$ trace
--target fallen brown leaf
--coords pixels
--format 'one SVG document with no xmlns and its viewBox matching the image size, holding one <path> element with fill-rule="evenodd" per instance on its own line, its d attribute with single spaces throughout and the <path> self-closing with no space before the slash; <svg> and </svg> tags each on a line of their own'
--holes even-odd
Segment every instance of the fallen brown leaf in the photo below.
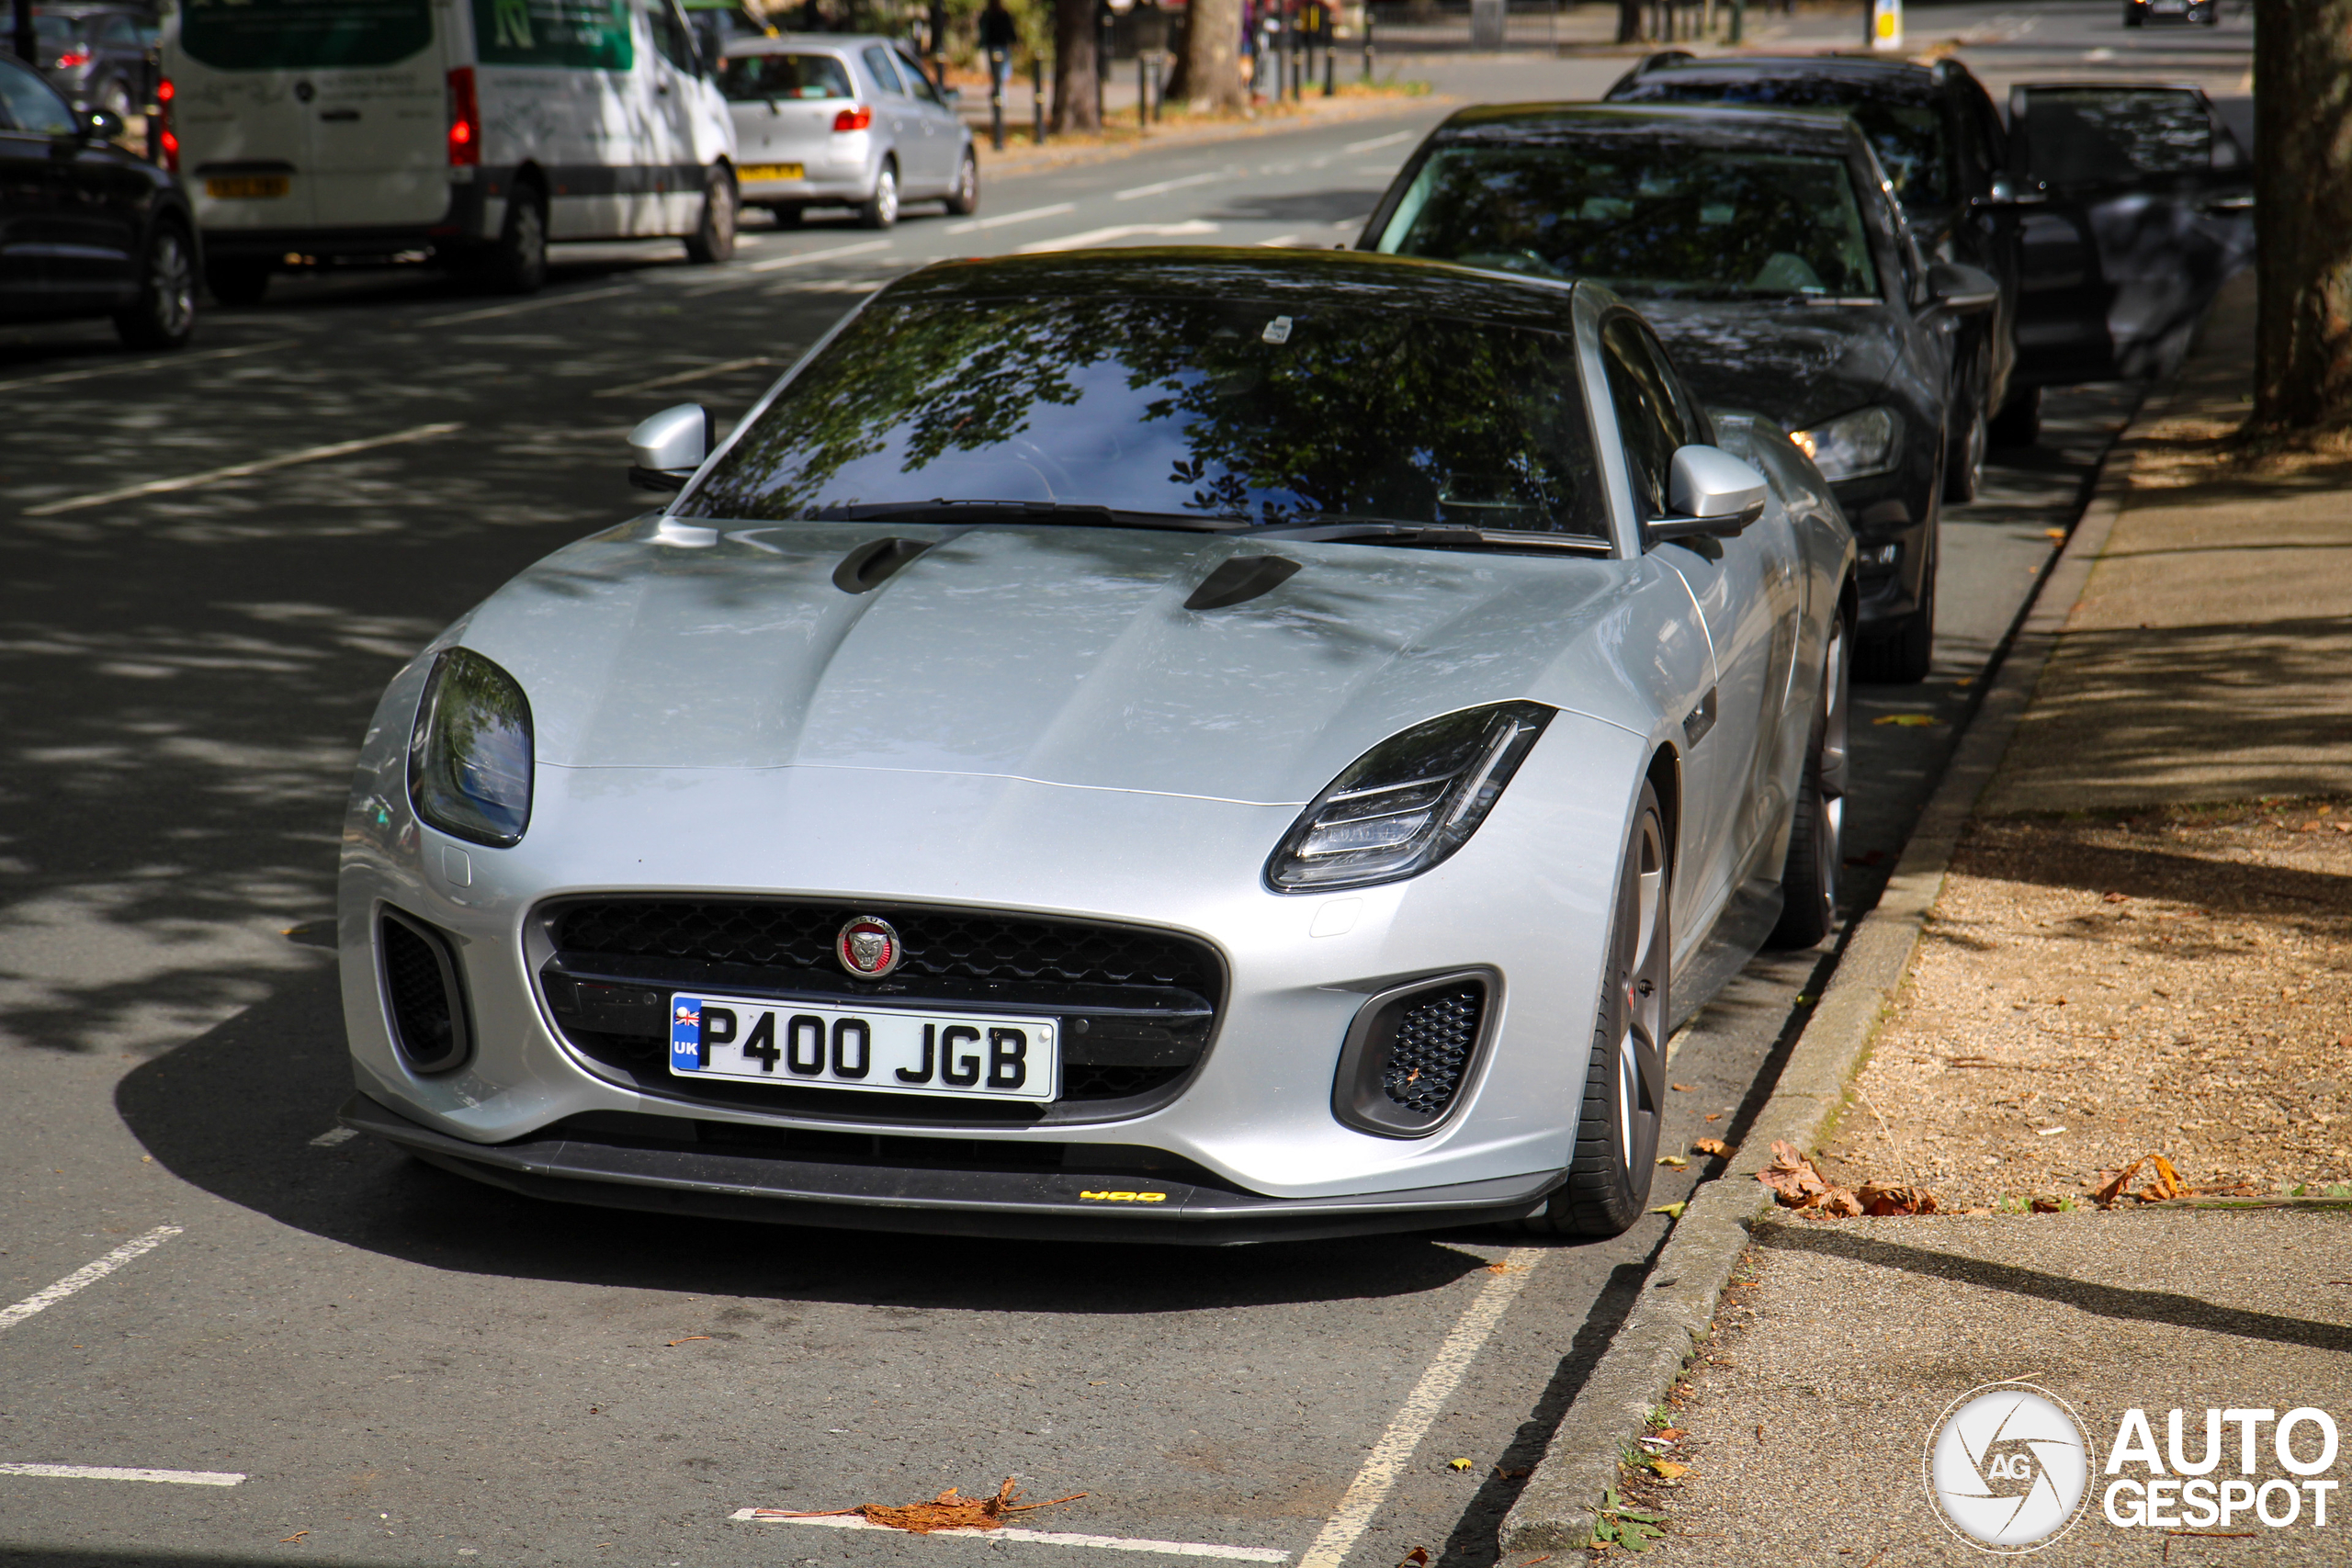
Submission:
<svg viewBox="0 0 2352 1568">
<path fill-rule="evenodd" d="M 1776 1201 L 1785 1207 L 1804 1208 L 1818 1202 L 1831 1189 L 1809 1158 L 1783 1140 L 1775 1140 L 1771 1145 L 1773 1160 L 1755 1178 L 1775 1193 Z"/>
<path fill-rule="evenodd" d="M 1430 1555 L 1426 1548 L 1417 1547 L 1410 1550 L 1400 1562 L 1397 1568 L 1425 1568 L 1430 1561 Z"/>
<path fill-rule="evenodd" d="M 1658 1166 L 1678 1168 L 1687 1168 L 1689 1161 L 1685 1156 L 1675 1155 L 1666 1155 L 1658 1157 L 1657 1162 Z"/>
<path fill-rule="evenodd" d="M 2154 1168 L 2155 1179 L 2149 1190 L 2158 1195 L 2157 1201 L 2168 1200 L 2185 1195 L 2188 1190 L 2166 1157 L 2160 1153 L 2149 1156 Z"/>
<path fill-rule="evenodd" d="M 2036 1213 L 2055 1213 L 2062 1210 L 2058 1200 L 2046 1197 L 2035 1197 L 2030 1201 L 2030 1211 Z"/>
<path fill-rule="evenodd" d="M 1708 1122 L 1713 1122 L 1722 1119 L 1722 1113 L 1709 1113 L 1704 1116 L 1703 1120 Z"/>
<path fill-rule="evenodd" d="M 2118 1200 L 2132 1178 L 2145 1162 L 2145 1156 L 2122 1169 L 2093 1194 L 2094 1201 L 2103 1208 L 2111 1208 Z"/>
<path fill-rule="evenodd" d="M 1688 1434 L 1686 1429 L 1670 1427 L 1657 1430 L 1655 1436 L 1668 1442 L 1677 1441 Z"/>
<path fill-rule="evenodd" d="M 1673 1480 L 1689 1473 L 1690 1467 L 1686 1464 L 1653 1456 L 1645 1460 L 1645 1467 L 1663 1479 Z"/>
<path fill-rule="evenodd" d="M 305 1529 L 285 1538 L 281 1538 L 280 1544 L 299 1542 L 311 1531 Z"/>
<path fill-rule="evenodd" d="M 1505 1468 L 1498 1466 L 1495 1470 L 1496 1474 L 1499 1479 L 1510 1480 L 1523 1479 L 1532 1473 L 1532 1468 Z"/>
<path fill-rule="evenodd" d="M 1679 1083 L 1670 1083 L 1669 1088 L 1674 1090 L 1684 1092 L 1697 1092 L 1697 1086 Z"/>
<path fill-rule="evenodd" d="M 1826 1217 L 1860 1217 L 1863 1212 L 1860 1202 L 1852 1191 L 1840 1188 L 1832 1187 L 1820 1200 L 1812 1212 Z"/>
<path fill-rule="evenodd" d="M 2102 896 L 2103 901 L 2111 904 L 2118 904 L 2129 901 L 2130 896 L 2119 891 L 2109 891 Z"/>
<path fill-rule="evenodd" d="M 1690 1145 L 1692 1152 L 1726 1159 L 1732 1158 L 1736 1153 L 1736 1149 L 1719 1139 L 1710 1138 L 1700 1138 Z"/>
<path fill-rule="evenodd" d="M 712 1337 L 705 1335 L 687 1336 L 682 1339 L 667 1342 L 670 1348 L 682 1344 L 700 1340 L 709 1340 Z"/>
<path fill-rule="evenodd" d="M 1939 1205 L 1933 1194 L 1923 1190 L 1871 1181 L 1864 1184 L 1855 1191 L 1864 1213 L 1874 1217 L 1896 1215 L 1934 1214 L 1939 1212 Z"/>
<path fill-rule="evenodd" d="M 1466 1472 L 1473 1468 L 1473 1461 L 1465 1457 L 1458 1457 L 1447 1461 L 1447 1467 L 1451 1470 L 1458 1472 Z"/>
<path fill-rule="evenodd" d="M 871 1523 L 918 1534 L 943 1529 L 991 1529 L 1000 1527 L 1005 1516 L 1056 1506 L 1086 1497 L 1088 1494 L 1075 1494 L 1041 1504 L 1018 1504 L 1019 1488 L 1009 1476 L 994 1496 L 964 1497 L 952 1486 L 931 1500 L 898 1506 L 871 1504 L 828 1511 L 756 1509 L 757 1517 L 825 1517 L 860 1516 Z"/>
</svg>

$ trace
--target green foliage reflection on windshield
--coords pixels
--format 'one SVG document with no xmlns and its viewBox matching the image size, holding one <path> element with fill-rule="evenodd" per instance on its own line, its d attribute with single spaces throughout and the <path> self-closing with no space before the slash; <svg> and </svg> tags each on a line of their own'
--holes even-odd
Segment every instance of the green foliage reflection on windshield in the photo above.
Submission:
<svg viewBox="0 0 2352 1568">
<path fill-rule="evenodd" d="M 792 518 L 850 506 L 935 500 L 1046 502 L 1270 524 L 1340 516 L 1608 536 L 1572 344 L 1549 332 L 1354 307 L 1253 304 L 1125 297 L 875 304 L 799 375 L 686 502 L 692 514 L 736 518 Z"/>
</svg>

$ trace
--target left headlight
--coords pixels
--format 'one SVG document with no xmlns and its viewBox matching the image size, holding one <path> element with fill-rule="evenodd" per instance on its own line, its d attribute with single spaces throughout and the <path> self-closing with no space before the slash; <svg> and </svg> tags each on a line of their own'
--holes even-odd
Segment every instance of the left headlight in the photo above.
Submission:
<svg viewBox="0 0 2352 1568">
<path fill-rule="evenodd" d="M 1890 409 L 1875 405 L 1849 412 L 1808 429 L 1790 432 L 1790 440 L 1814 460 L 1825 478 L 1833 481 L 1883 472 L 1894 467 L 1902 429 L 1900 418 Z"/>
<path fill-rule="evenodd" d="M 1515 702 L 1454 712 L 1396 734 L 1363 754 L 1312 802 L 1290 829 L 1268 863 L 1265 879 L 1276 892 L 1306 892 L 1374 885 L 1416 875 L 1450 857 L 1477 829 L 1555 710 L 1537 704 Z"/>
<path fill-rule="evenodd" d="M 467 649 L 451 647 L 438 657 L 425 684 L 411 740 L 408 769 L 410 796 L 419 818 L 442 831 L 481 844 L 504 848 L 519 841 L 529 821 L 534 766 L 533 728 L 528 702 L 519 683 L 499 665 Z"/>
</svg>

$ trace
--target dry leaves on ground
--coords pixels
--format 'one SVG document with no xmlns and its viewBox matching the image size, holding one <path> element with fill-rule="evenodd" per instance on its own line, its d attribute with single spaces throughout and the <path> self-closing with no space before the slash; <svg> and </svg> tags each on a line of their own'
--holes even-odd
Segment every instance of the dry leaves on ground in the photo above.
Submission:
<svg viewBox="0 0 2352 1568">
<path fill-rule="evenodd" d="M 1691 1144 L 1692 1152 L 1729 1160 L 1736 1155 L 1736 1148 L 1716 1138 L 1700 1138 Z"/>
<path fill-rule="evenodd" d="M 1831 1185 L 1820 1174 L 1812 1160 L 1786 1142 L 1779 1139 L 1772 1144 L 1773 1161 L 1756 1179 L 1771 1190 L 1781 1205 L 1832 1217 L 1851 1217 L 1862 1213 L 1861 1206 L 1854 1192 Z"/>
<path fill-rule="evenodd" d="M 1084 1497 L 1087 1494 L 1075 1494 L 1044 1503 L 1017 1504 L 1020 1489 L 1009 1476 L 995 1495 L 966 1498 L 952 1486 L 931 1500 L 902 1506 L 868 1504 L 842 1509 L 823 1511 L 756 1509 L 758 1517 L 827 1517 L 858 1516 L 872 1523 L 917 1534 L 944 1529 L 991 1529 L 999 1528 L 1008 1515 L 1057 1506 Z"/>
</svg>

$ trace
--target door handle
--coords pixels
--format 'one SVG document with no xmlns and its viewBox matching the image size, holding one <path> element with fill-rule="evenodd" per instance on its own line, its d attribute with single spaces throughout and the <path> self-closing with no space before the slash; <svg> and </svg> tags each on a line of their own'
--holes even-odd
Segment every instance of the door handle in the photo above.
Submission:
<svg viewBox="0 0 2352 1568">
<path fill-rule="evenodd" d="M 337 108 L 322 111 L 319 118 L 324 121 L 358 121 L 361 118 L 361 111 L 356 108 Z"/>
</svg>

